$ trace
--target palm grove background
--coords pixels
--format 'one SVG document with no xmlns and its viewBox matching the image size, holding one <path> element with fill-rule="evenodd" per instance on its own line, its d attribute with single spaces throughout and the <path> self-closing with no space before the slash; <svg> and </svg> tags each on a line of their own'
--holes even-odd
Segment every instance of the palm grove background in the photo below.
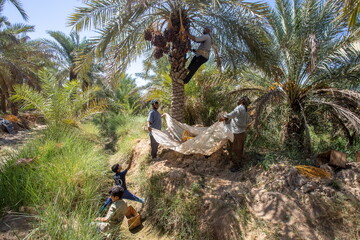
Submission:
<svg viewBox="0 0 360 240">
<path fill-rule="evenodd" d="M 26 12 L 17 0 L 0 0 L 0 94 L 1 112 L 17 115 L 28 110 L 40 112 L 48 125 L 48 131 L 60 139 L 62 133 L 76 132 L 81 122 L 90 121 L 100 126 L 103 138 L 111 138 L 109 148 L 114 150 L 112 144 L 117 140 L 116 127 L 134 120 L 134 116 L 145 116 L 149 109 L 149 100 L 156 98 L 161 102 L 161 111 L 170 113 L 175 119 L 191 124 L 210 125 L 216 121 L 219 113 L 232 110 L 240 96 L 246 94 L 253 100 L 249 110 L 253 120 L 250 127 L 247 148 L 270 152 L 283 151 L 305 157 L 312 153 L 332 148 L 346 152 L 352 156 L 359 147 L 360 111 L 359 106 L 360 92 L 360 41 L 359 18 L 360 0 L 332 0 L 324 1 L 302 0 L 277 0 L 273 9 L 266 3 L 253 3 L 241 1 L 166 1 L 144 0 L 135 1 L 115 0 L 83 0 L 84 7 L 77 7 L 68 20 L 75 30 L 68 35 L 55 30 L 47 32 L 52 40 L 39 39 L 31 40 L 26 36 L 35 27 L 9 22 L 1 13 L 5 3 L 12 3 L 27 20 Z M 191 57 L 190 49 L 197 46 L 183 34 L 187 31 L 198 36 L 206 24 L 214 27 L 213 37 L 214 43 L 210 60 L 201 67 L 189 84 L 184 86 L 180 81 L 186 77 L 187 60 Z M 147 85 L 141 88 L 135 85 L 135 80 L 124 73 L 128 65 L 138 57 L 143 55 L 145 70 L 137 76 L 147 80 Z M 81 38 L 81 30 L 95 29 L 100 35 L 89 39 Z"/>
<path fill-rule="evenodd" d="M 265 3 L 250 3 L 238 1 L 84 1 L 84 7 L 77 7 L 68 22 L 78 31 L 85 29 L 94 29 L 101 34 L 95 38 L 81 40 L 79 32 L 73 32 L 69 35 L 56 31 L 47 32 L 53 40 L 29 40 L 26 35 L 34 26 L 9 23 L 4 15 L 1 19 L 1 111 L 6 114 L 9 110 L 16 115 L 21 106 L 53 114 L 46 120 L 56 122 L 77 121 L 90 114 L 106 109 L 107 114 L 137 114 L 146 112 L 146 103 L 153 98 L 159 98 L 164 111 L 170 111 L 171 115 L 181 121 L 209 125 L 216 121 L 218 112 L 231 110 L 239 96 L 247 93 L 253 101 L 251 108 L 257 138 L 263 136 L 269 131 L 277 131 L 277 141 L 282 139 L 291 146 L 297 145 L 300 149 L 311 150 L 311 135 L 330 133 L 332 137 L 340 136 L 350 145 L 354 144 L 359 126 L 359 28 L 356 19 L 359 1 L 277 1 L 274 10 Z M 180 83 L 186 74 L 186 61 L 190 56 L 191 41 L 183 34 L 186 30 L 197 36 L 207 23 L 214 27 L 214 44 L 212 58 L 186 87 Z M 129 63 L 141 55 L 147 56 L 144 63 L 146 70 L 138 76 L 148 80 L 148 85 L 138 90 L 133 79 L 123 74 Z M 61 105 L 49 103 L 53 101 L 61 102 L 53 91 L 69 97 L 62 104 L 75 108 L 64 107 L 63 111 L 73 111 L 65 115 L 60 112 Z M 16 6 L 26 20 L 26 14 L 18 1 L 8 1 Z M 3 8 L 6 1 L 0 1 Z"/>
</svg>

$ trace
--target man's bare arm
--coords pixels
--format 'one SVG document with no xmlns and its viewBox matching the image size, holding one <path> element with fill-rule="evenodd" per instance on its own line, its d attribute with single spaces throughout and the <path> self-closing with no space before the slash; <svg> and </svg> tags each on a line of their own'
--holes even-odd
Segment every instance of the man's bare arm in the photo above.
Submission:
<svg viewBox="0 0 360 240">
<path fill-rule="evenodd" d="M 131 157 L 130 161 L 126 170 L 129 170 L 130 169 L 132 164 L 132 159 L 134 158 Z"/>
</svg>

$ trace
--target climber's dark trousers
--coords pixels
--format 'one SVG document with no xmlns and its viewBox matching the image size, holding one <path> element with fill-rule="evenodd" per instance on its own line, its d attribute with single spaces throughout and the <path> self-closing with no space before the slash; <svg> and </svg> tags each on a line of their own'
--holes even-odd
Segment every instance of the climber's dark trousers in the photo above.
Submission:
<svg viewBox="0 0 360 240">
<path fill-rule="evenodd" d="M 191 79 L 195 73 L 199 68 L 201 65 L 208 61 L 208 59 L 200 55 L 197 55 L 193 57 L 191 62 L 188 67 L 189 72 L 188 73 L 185 79 L 184 78 L 184 83 L 187 84 Z"/>
</svg>

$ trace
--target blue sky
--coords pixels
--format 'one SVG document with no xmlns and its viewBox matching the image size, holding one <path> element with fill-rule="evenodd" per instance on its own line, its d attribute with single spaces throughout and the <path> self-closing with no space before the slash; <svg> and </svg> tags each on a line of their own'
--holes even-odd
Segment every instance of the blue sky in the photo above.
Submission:
<svg viewBox="0 0 360 240">
<path fill-rule="evenodd" d="M 27 24 L 35 26 L 35 32 L 28 34 L 32 39 L 43 38 L 47 37 L 46 31 L 49 30 L 61 31 L 66 33 L 70 33 L 71 27 L 67 27 L 67 19 L 72 12 L 73 12 L 75 7 L 82 5 L 81 0 L 21 0 L 24 9 L 29 16 L 29 20 Z M 8 2 L 5 6 L 3 13 L 8 19 L 12 23 L 25 23 L 21 16 L 13 5 Z M 86 33 L 87 36 L 90 33 Z M 85 36 L 82 33 L 81 36 Z"/>
<path fill-rule="evenodd" d="M 46 33 L 47 30 L 60 31 L 67 33 L 71 32 L 71 27 L 67 26 L 68 22 L 68 17 L 73 13 L 75 8 L 83 5 L 81 0 L 19 0 L 23 5 L 24 10 L 25 10 L 29 17 L 27 24 L 35 26 L 35 32 L 28 34 L 32 39 L 43 38 L 47 38 L 48 36 Z M 3 13 L 8 19 L 12 23 L 25 23 L 21 16 L 16 9 L 11 4 L 7 3 L 5 6 Z M 80 35 L 85 37 L 89 37 L 92 35 L 91 32 L 81 32 Z M 269 4 L 273 4 L 275 0 L 268 0 Z"/>
<path fill-rule="evenodd" d="M 27 34 L 33 39 L 46 38 L 52 38 L 45 32 L 49 30 L 56 31 L 60 31 L 69 34 L 72 28 L 68 26 L 68 18 L 74 11 L 75 7 L 83 6 L 81 0 L 22 0 L 23 7 L 29 17 L 28 22 L 25 22 L 15 7 L 8 3 L 5 6 L 3 13 L 11 23 L 25 23 L 35 26 L 35 32 Z M 127 73 L 135 77 L 135 73 L 142 72 L 142 62 L 141 59 L 128 66 Z M 94 35 L 90 32 L 80 32 L 80 37 L 90 37 Z M 146 83 L 142 80 L 137 78 L 137 85 L 142 85 Z"/>
<path fill-rule="evenodd" d="M 50 38 L 46 32 L 47 30 L 60 31 L 69 34 L 72 28 L 68 26 L 68 17 L 73 13 L 75 8 L 83 5 L 81 0 L 19 0 L 23 5 L 23 7 L 29 17 L 27 24 L 35 26 L 35 32 L 29 33 L 29 35 L 32 39 L 45 38 Z M 3 15 L 5 15 L 11 23 L 25 23 L 20 14 L 11 4 L 7 3 L 4 8 Z M 142 64 L 141 58 L 135 62 L 128 68 L 127 73 L 135 77 L 135 73 L 142 71 Z M 80 37 L 90 37 L 94 35 L 90 32 L 81 32 Z M 138 85 L 143 85 L 145 81 L 137 80 Z M 268 0 L 272 6 L 275 0 Z"/>
</svg>

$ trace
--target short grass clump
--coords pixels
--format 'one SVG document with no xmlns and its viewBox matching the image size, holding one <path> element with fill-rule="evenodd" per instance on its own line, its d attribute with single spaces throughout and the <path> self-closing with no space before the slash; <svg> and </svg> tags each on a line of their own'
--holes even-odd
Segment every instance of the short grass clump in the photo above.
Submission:
<svg viewBox="0 0 360 240">
<path fill-rule="evenodd" d="M 151 220 L 159 230 L 176 235 L 176 239 L 207 239 L 206 234 L 202 234 L 199 228 L 200 219 L 198 214 L 201 207 L 201 196 L 198 191 L 196 185 L 188 187 L 182 184 L 178 185 L 176 191 L 174 192 L 167 191 L 164 179 L 167 177 L 163 173 L 161 174 L 153 175 L 148 181 L 145 189 L 148 203 L 148 208 L 147 210 L 150 217 L 151 215 Z"/>
<path fill-rule="evenodd" d="M 97 215 L 99 203 L 99 194 L 101 186 L 101 180 L 106 172 L 104 154 L 95 148 L 95 144 L 83 137 L 77 129 L 65 130 L 49 129 L 41 133 L 39 137 L 28 143 L 17 153 L 12 155 L 1 169 L 0 176 L 0 191 L 2 196 L 0 200 L 0 209 L 2 213 L 10 209 L 16 211 L 22 206 L 30 206 L 36 209 L 37 215 L 36 220 L 37 230 L 35 234 L 43 238 L 58 239 L 99 239 L 99 235 L 95 232 L 95 228 L 89 224 Z M 21 158 L 36 158 L 33 163 L 26 165 L 17 165 L 16 161 Z"/>
</svg>

